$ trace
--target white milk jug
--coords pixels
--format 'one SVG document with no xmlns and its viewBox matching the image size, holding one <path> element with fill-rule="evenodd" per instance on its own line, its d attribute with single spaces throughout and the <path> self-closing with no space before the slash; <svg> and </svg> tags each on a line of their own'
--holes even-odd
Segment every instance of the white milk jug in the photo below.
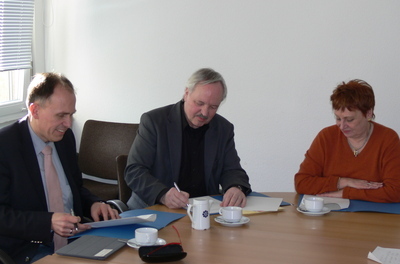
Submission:
<svg viewBox="0 0 400 264">
<path fill-rule="evenodd" d="M 194 199 L 193 200 L 193 204 L 189 204 L 187 209 L 187 213 L 190 218 L 192 222 L 192 228 L 198 230 L 205 230 L 210 228 L 210 216 L 209 214 L 210 208 L 212 204 L 212 200 L 210 200 L 206 198 L 196 198 Z"/>
</svg>

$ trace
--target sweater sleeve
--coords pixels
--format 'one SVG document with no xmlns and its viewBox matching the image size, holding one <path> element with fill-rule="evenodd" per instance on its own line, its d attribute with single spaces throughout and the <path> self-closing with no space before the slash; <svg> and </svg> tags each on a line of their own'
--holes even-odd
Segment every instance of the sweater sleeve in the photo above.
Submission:
<svg viewBox="0 0 400 264">
<path fill-rule="evenodd" d="M 339 176 L 325 174 L 327 164 L 326 160 L 330 157 L 326 155 L 330 148 L 334 147 L 335 142 L 331 140 L 330 128 L 326 128 L 319 132 L 306 153 L 303 161 L 300 165 L 300 169 L 295 175 L 295 187 L 297 192 L 303 194 L 308 194 L 313 195 L 328 192 L 337 191 L 337 183 Z"/>
</svg>

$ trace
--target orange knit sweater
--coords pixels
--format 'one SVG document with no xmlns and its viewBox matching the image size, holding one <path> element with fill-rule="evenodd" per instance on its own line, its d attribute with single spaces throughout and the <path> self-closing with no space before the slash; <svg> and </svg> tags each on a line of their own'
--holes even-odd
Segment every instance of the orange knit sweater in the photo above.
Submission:
<svg viewBox="0 0 400 264">
<path fill-rule="evenodd" d="M 378 202 L 400 202 L 400 142 L 399 137 L 395 131 L 377 123 L 373 122 L 374 128 L 369 140 L 360 154 L 355 157 L 348 143 L 347 139 L 336 125 L 325 128 L 319 132 L 306 153 L 304 161 L 301 163 L 299 171 L 295 176 L 295 188 L 298 193 L 315 195 L 321 193 L 337 191 L 337 184 L 339 177 L 344 177 L 367 180 L 377 182 L 383 182 L 384 187 L 374 190 L 364 190 L 348 187 L 343 188 L 343 198 L 363 200 Z"/>
</svg>

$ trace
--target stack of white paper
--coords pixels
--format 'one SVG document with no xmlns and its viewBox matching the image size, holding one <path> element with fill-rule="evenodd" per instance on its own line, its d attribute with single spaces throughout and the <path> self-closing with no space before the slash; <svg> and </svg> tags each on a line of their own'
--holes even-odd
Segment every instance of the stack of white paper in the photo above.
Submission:
<svg viewBox="0 0 400 264">
<path fill-rule="evenodd" d="M 283 199 L 281 198 L 277 198 L 261 196 L 247 196 L 247 201 L 246 205 L 243 209 L 243 214 L 249 214 L 265 212 L 269 212 L 278 211 L 278 210 Z M 219 213 L 220 205 L 221 201 L 212 197 L 208 196 L 204 197 L 212 200 L 212 204 L 210 210 L 210 214 L 217 214 Z M 188 200 L 192 205 L 193 203 L 193 199 L 195 199 L 196 198 L 192 198 Z"/>
<path fill-rule="evenodd" d="M 116 226 L 132 224 L 148 222 L 153 222 L 156 220 L 157 216 L 156 214 L 147 214 L 149 215 L 144 215 L 129 217 L 117 219 L 94 222 L 86 223 L 84 224 L 89 225 L 93 228 L 105 227 Z"/>
<path fill-rule="evenodd" d="M 370 259 L 379 263 L 386 264 L 396 264 L 400 263 L 400 249 L 388 248 L 383 248 L 378 246 L 373 252 L 369 252 L 368 257 Z"/>
</svg>

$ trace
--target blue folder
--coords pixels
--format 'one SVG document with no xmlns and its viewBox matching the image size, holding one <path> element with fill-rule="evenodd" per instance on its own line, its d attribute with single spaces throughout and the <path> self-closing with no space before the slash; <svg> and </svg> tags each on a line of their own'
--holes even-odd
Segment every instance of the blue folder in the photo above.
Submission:
<svg viewBox="0 0 400 264">
<path fill-rule="evenodd" d="M 147 222 L 138 224 L 134 224 L 117 226 L 109 227 L 93 228 L 89 230 L 82 232 L 71 238 L 76 238 L 85 235 L 92 235 L 97 236 L 110 237 L 124 239 L 129 239 L 134 238 L 135 234 L 134 233 L 135 229 L 142 227 L 152 227 L 158 229 L 163 228 L 172 222 L 177 220 L 185 216 L 187 214 L 165 212 L 155 211 L 157 210 L 141 209 L 134 210 L 130 210 L 122 213 L 120 215 L 122 218 L 142 215 L 153 214 L 157 214 L 157 219 L 153 222 Z"/>
<path fill-rule="evenodd" d="M 387 213 L 396 214 L 400 214 L 400 203 L 381 203 L 373 202 L 358 200 L 350 200 L 350 204 L 348 208 L 342 209 L 338 211 L 344 211 L 355 212 L 359 211 L 374 212 Z"/>
</svg>

